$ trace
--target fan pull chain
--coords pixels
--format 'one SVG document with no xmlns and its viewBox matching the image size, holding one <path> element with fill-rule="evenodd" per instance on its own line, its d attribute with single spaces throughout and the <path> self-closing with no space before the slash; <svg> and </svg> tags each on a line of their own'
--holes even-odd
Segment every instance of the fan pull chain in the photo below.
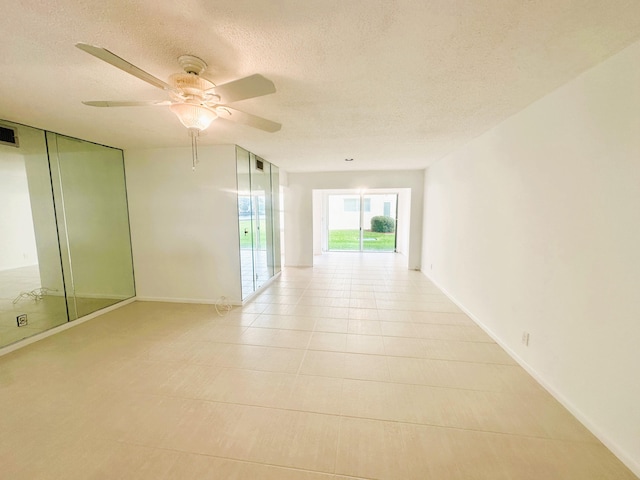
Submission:
<svg viewBox="0 0 640 480">
<path fill-rule="evenodd" d="M 190 128 L 189 131 L 191 139 L 192 157 L 192 171 L 195 171 L 196 166 L 199 162 L 198 158 L 197 143 L 197 139 L 199 135 L 198 129 Z"/>
</svg>

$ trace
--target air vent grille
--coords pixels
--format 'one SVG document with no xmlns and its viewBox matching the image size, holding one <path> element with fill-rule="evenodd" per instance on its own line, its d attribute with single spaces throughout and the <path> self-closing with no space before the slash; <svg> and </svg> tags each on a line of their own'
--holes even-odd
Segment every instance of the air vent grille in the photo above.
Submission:
<svg viewBox="0 0 640 480">
<path fill-rule="evenodd" d="M 8 145 L 17 147 L 19 146 L 17 134 L 15 129 L 10 127 L 0 126 L 0 144 Z"/>
<path fill-rule="evenodd" d="M 256 158 L 256 167 L 258 170 L 263 171 L 264 169 L 264 164 L 262 160 Z"/>
</svg>

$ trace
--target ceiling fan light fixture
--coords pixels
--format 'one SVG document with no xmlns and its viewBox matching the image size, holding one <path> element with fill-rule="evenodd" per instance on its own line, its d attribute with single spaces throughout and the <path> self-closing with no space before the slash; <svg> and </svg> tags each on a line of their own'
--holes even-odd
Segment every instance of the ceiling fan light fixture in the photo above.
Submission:
<svg viewBox="0 0 640 480">
<path fill-rule="evenodd" d="M 170 106 L 171 111 L 175 114 L 183 125 L 187 128 L 202 131 L 209 127 L 213 120 L 217 119 L 217 115 L 215 111 L 211 109 L 201 105 L 186 103 L 177 103 Z"/>
</svg>

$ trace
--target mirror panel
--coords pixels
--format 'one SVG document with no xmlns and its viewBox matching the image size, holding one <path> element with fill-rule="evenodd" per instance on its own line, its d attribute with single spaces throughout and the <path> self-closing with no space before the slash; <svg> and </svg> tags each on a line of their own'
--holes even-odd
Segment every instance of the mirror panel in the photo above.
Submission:
<svg viewBox="0 0 640 480">
<path fill-rule="evenodd" d="M 0 121 L 0 268 L 0 347 L 7 345 L 135 296 L 124 166 L 122 151 L 7 121 Z"/>
<path fill-rule="evenodd" d="M 111 148 L 48 132 L 47 136 L 52 165 L 56 203 L 66 284 L 70 321 L 119 302 L 135 295 L 123 157 L 121 150 Z"/>
<path fill-rule="evenodd" d="M 45 131 L 8 122 L 0 122 L 0 127 L 14 130 L 17 141 L 16 145 L 0 144 L 0 347 L 9 344 L 67 322 L 68 318 L 65 300 L 65 292 L 56 224 L 50 173 L 46 146 Z"/>
<path fill-rule="evenodd" d="M 254 229 L 253 222 L 253 204 L 251 194 L 250 165 L 250 156 L 249 152 L 239 147 L 236 147 L 237 188 L 238 192 L 238 208 L 239 230 L 242 295 L 243 300 L 255 290 L 253 270 L 253 241 L 254 237 L 253 233 Z"/>
<path fill-rule="evenodd" d="M 270 199 L 270 164 L 259 158 L 251 154 L 251 192 L 253 207 L 253 245 L 255 289 L 260 288 L 272 275 L 269 269 L 269 262 L 268 247 L 272 243 L 267 241 L 268 237 L 267 224 L 267 218 L 270 217 L 270 205 L 267 204 Z M 262 168 L 258 168 L 258 161 Z"/>
<path fill-rule="evenodd" d="M 281 212 L 280 189 L 279 172 L 279 168 L 272 164 L 271 169 L 272 204 L 272 216 L 273 220 L 272 224 L 273 252 L 273 270 L 274 274 L 281 272 L 281 251 L 280 234 L 281 224 L 280 220 Z"/>
<path fill-rule="evenodd" d="M 244 300 L 262 286 L 280 270 L 280 237 L 277 201 L 280 195 L 274 195 L 274 190 L 279 192 L 278 173 L 277 167 L 249 152 L 236 146 L 239 233 L 241 265 L 242 299 Z"/>
</svg>

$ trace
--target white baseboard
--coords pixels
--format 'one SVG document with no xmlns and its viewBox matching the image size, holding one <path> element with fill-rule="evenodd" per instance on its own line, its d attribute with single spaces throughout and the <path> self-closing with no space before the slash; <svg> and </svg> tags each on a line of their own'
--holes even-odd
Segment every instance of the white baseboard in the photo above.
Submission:
<svg viewBox="0 0 640 480">
<path fill-rule="evenodd" d="M 435 285 L 455 304 L 467 315 L 500 346 L 545 389 L 573 415 L 624 464 L 637 476 L 640 477 L 640 461 L 636 460 L 622 448 L 587 416 L 534 369 L 515 352 L 497 335 L 490 329 L 458 300 L 435 280 L 425 272 L 421 272 Z"/>
<path fill-rule="evenodd" d="M 4 355 L 46 338 L 74 327 L 92 319 L 131 303 L 135 301 L 137 297 L 133 297 L 104 308 L 75 320 L 66 322 L 64 324 L 60 325 L 18 341 L 0 349 L 0 356 Z"/>
<path fill-rule="evenodd" d="M 197 299 L 189 298 L 167 297 L 138 296 L 137 296 L 136 301 L 151 302 L 181 303 L 190 304 L 199 304 L 214 305 L 220 303 L 222 299 L 211 300 L 213 299 Z M 234 306 L 240 306 L 243 304 L 236 301 L 230 301 L 227 299 L 226 301 L 230 304 Z"/>
</svg>

